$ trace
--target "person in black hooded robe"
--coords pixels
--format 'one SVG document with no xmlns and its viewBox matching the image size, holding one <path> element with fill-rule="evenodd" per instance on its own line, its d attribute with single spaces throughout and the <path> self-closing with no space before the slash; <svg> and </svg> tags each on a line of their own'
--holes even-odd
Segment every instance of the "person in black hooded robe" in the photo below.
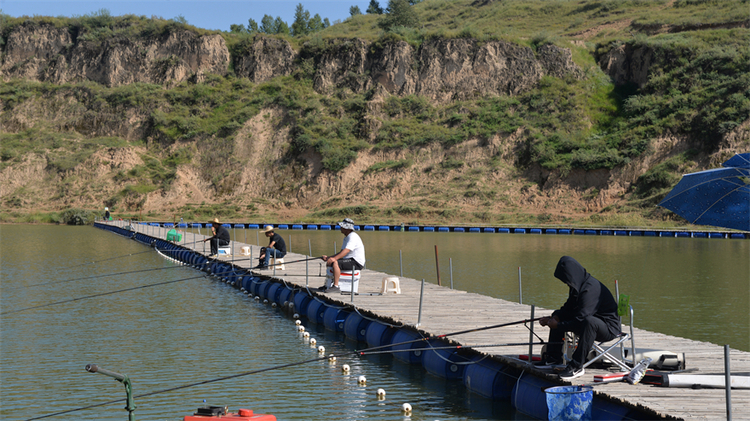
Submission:
<svg viewBox="0 0 750 421">
<path fill-rule="evenodd" d="M 608 288 L 590 274 L 574 258 L 564 255 L 558 262 L 554 275 L 569 287 L 568 299 L 560 309 L 553 312 L 550 317 L 544 317 L 540 319 L 540 325 L 550 327 L 549 342 L 547 349 L 546 362 L 551 365 L 562 364 L 562 343 L 564 339 L 565 332 L 573 332 L 579 336 L 578 345 L 569 363 L 559 377 L 565 379 L 571 379 L 584 374 L 583 365 L 594 341 L 610 341 L 619 335 L 621 331 L 621 326 L 617 311 L 618 305 Z"/>
</svg>

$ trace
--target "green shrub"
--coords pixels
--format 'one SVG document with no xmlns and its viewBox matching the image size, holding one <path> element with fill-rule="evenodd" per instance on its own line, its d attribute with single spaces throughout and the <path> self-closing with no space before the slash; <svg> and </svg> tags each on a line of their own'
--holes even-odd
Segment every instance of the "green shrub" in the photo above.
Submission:
<svg viewBox="0 0 750 421">
<path fill-rule="evenodd" d="M 461 161 L 449 156 L 444 159 L 440 164 L 441 167 L 445 169 L 457 169 L 463 167 L 464 163 L 465 162 Z"/>
<path fill-rule="evenodd" d="M 374 164 L 364 171 L 365 174 L 379 172 L 390 169 L 396 170 L 410 167 L 413 163 L 413 160 L 409 159 L 405 159 L 396 161 L 390 160 Z"/>
</svg>

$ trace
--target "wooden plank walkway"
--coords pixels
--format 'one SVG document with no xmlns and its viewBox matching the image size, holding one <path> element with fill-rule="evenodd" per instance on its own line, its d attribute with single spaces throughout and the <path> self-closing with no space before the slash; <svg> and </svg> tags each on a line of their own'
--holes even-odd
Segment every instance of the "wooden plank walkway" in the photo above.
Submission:
<svg viewBox="0 0 750 421">
<path fill-rule="evenodd" d="M 421 324 L 418 329 L 429 335 L 434 336 L 530 318 L 530 306 L 481 295 L 425 283 Z M 666 418 L 701 420 L 713 420 L 726 419 L 725 389 L 666 388 L 642 384 L 632 385 L 624 382 L 595 385 L 595 391 L 634 406 L 641 405 Z M 359 295 L 354 296 L 353 305 L 361 312 L 371 313 L 386 322 L 415 327 L 419 317 L 420 281 L 400 277 L 401 294 L 379 295 L 383 278 L 392 275 L 365 269 L 360 280 Z M 635 328 L 636 348 L 662 349 L 686 354 L 687 369 L 698 369 L 694 374 L 722 374 L 724 369 L 723 347 L 709 343 L 691 340 Z M 464 346 L 529 342 L 529 330 L 521 324 L 502 328 L 451 336 L 452 340 Z M 325 267 L 321 271 L 318 261 L 310 261 L 309 266 L 309 285 L 312 293 L 324 297 L 334 305 L 352 305 L 352 297 L 348 295 L 321 293 L 313 290 L 324 283 Z M 733 420 L 750 420 L 750 390 L 732 389 Z M 276 271 L 275 277 L 297 286 L 305 287 L 306 262 L 286 263 L 286 271 Z M 528 354 L 528 345 L 474 348 L 479 352 L 488 354 L 503 360 L 517 362 L 518 354 Z M 750 352 L 730 349 L 732 374 L 750 375 Z M 238 254 L 245 243 L 233 242 L 234 264 L 248 269 L 257 263 L 258 246 L 253 244 L 253 259 Z M 169 229 L 134 225 L 138 232 L 164 239 Z M 574 380 L 574 384 L 592 384 L 594 375 L 609 373 L 605 370 L 587 368 L 585 375 Z M 188 234 L 179 245 L 193 250 L 193 234 Z M 302 254 L 290 253 L 284 259 L 289 262 L 310 258 Z M 546 340 L 548 330 L 538 325 L 533 328 L 537 334 Z M 536 307 L 536 317 L 550 314 L 552 310 Z M 549 379 L 557 378 L 535 369 L 535 375 Z M 263 276 L 275 276 L 272 270 L 254 272 Z M 195 242 L 195 251 L 202 253 L 204 243 Z M 232 255 L 220 259 L 231 263 Z M 206 237 L 195 235 L 196 242 Z M 541 348 L 537 345 L 533 351 L 538 354 Z"/>
</svg>

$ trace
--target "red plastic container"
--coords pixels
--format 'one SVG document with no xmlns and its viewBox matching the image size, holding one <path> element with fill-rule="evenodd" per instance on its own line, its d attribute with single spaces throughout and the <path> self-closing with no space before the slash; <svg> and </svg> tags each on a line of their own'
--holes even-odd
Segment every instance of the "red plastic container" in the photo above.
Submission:
<svg viewBox="0 0 750 421">
<path fill-rule="evenodd" d="M 218 420 L 218 419 L 236 421 L 276 421 L 276 416 L 265 414 L 254 414 L 252 410 L 248 409 L 239 409 L 238 413 L 226 413 L 226 415 L 200 415 L 196 414 L 184 417 L 182 421 L 195 421 Z"/>
</svg>

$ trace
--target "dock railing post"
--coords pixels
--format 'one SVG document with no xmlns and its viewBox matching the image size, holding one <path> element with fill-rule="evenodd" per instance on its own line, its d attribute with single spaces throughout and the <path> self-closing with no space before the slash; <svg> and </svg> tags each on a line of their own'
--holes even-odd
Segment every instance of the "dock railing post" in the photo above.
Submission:
<svg viewBox="0 0 750 421">
<path fill-rule="evenodd" d="M 292 248 L 291 243 L 292 245 L 292 239 L 290 234 L 289 236 L 289 241 L 288 252 L 290 253 L 292 252 Z"/>
<path fill-rule="evenodd" d="M 437 282 L 438 286 L 441 286 L 441 282 L 439 266 L 438 252 L 438 248 L 436 244 L 435 247 L 435 252 L 436 266 L 437 278 Z"/>
<path fill-rule="evenodd" d="M 421 324 L 422 309 L 423 301 L 424 285 L 425 281 L 422 277 L 420 295 L 419 307 L 418 316 L 418 320 L 416 326 L 418 328 Z"/>
<path fill-rule="evenodd" d="M 519 292 L 519 303 L 521 304 L 523 303 L 522 298 L 522 284 L 521 271 L 521 267 L 518 267 L 518 274 Z"/>
<path fill-rule="evenodd" d="M 532 304 L 531 306 L 530 325 L 529 342 L 528 361 L 530 365 L 533 364 L 533 358 L 532 360 L 533 350 L 533 345 L 534 327 L 535 309 L 535 305 Z"/>
<path fill-rule="evenodd" d="M 400 270 L 400 277 L 403 278 L 403 271 L 402 254 L 402 250 L 399 250 L 399 254 Z"/>
<path fill-rule="evenodd" d="M 450 278 L 450 285 L 451 289 L 454 289 L 453 279 L 452 262 L 452 258 L 449 258 L 449 262 Z"/>
<path fill-rule="evenodd" d="M 730 360 L 730 350 L 728 344 L 724 346 L 725 372 L 725 385 L 726 407 L 727 421 L 732 421 L 731 393 L 731 383 Z"/>
<path fill-rule="evenodd" d="M 311 240 L 309 238 L 308 241 L 309 257 L 310 258 L 306 259 L 306 287 L 309 287 L 309 259 L 312 258 L 311 244 Z"/>
</svg>

